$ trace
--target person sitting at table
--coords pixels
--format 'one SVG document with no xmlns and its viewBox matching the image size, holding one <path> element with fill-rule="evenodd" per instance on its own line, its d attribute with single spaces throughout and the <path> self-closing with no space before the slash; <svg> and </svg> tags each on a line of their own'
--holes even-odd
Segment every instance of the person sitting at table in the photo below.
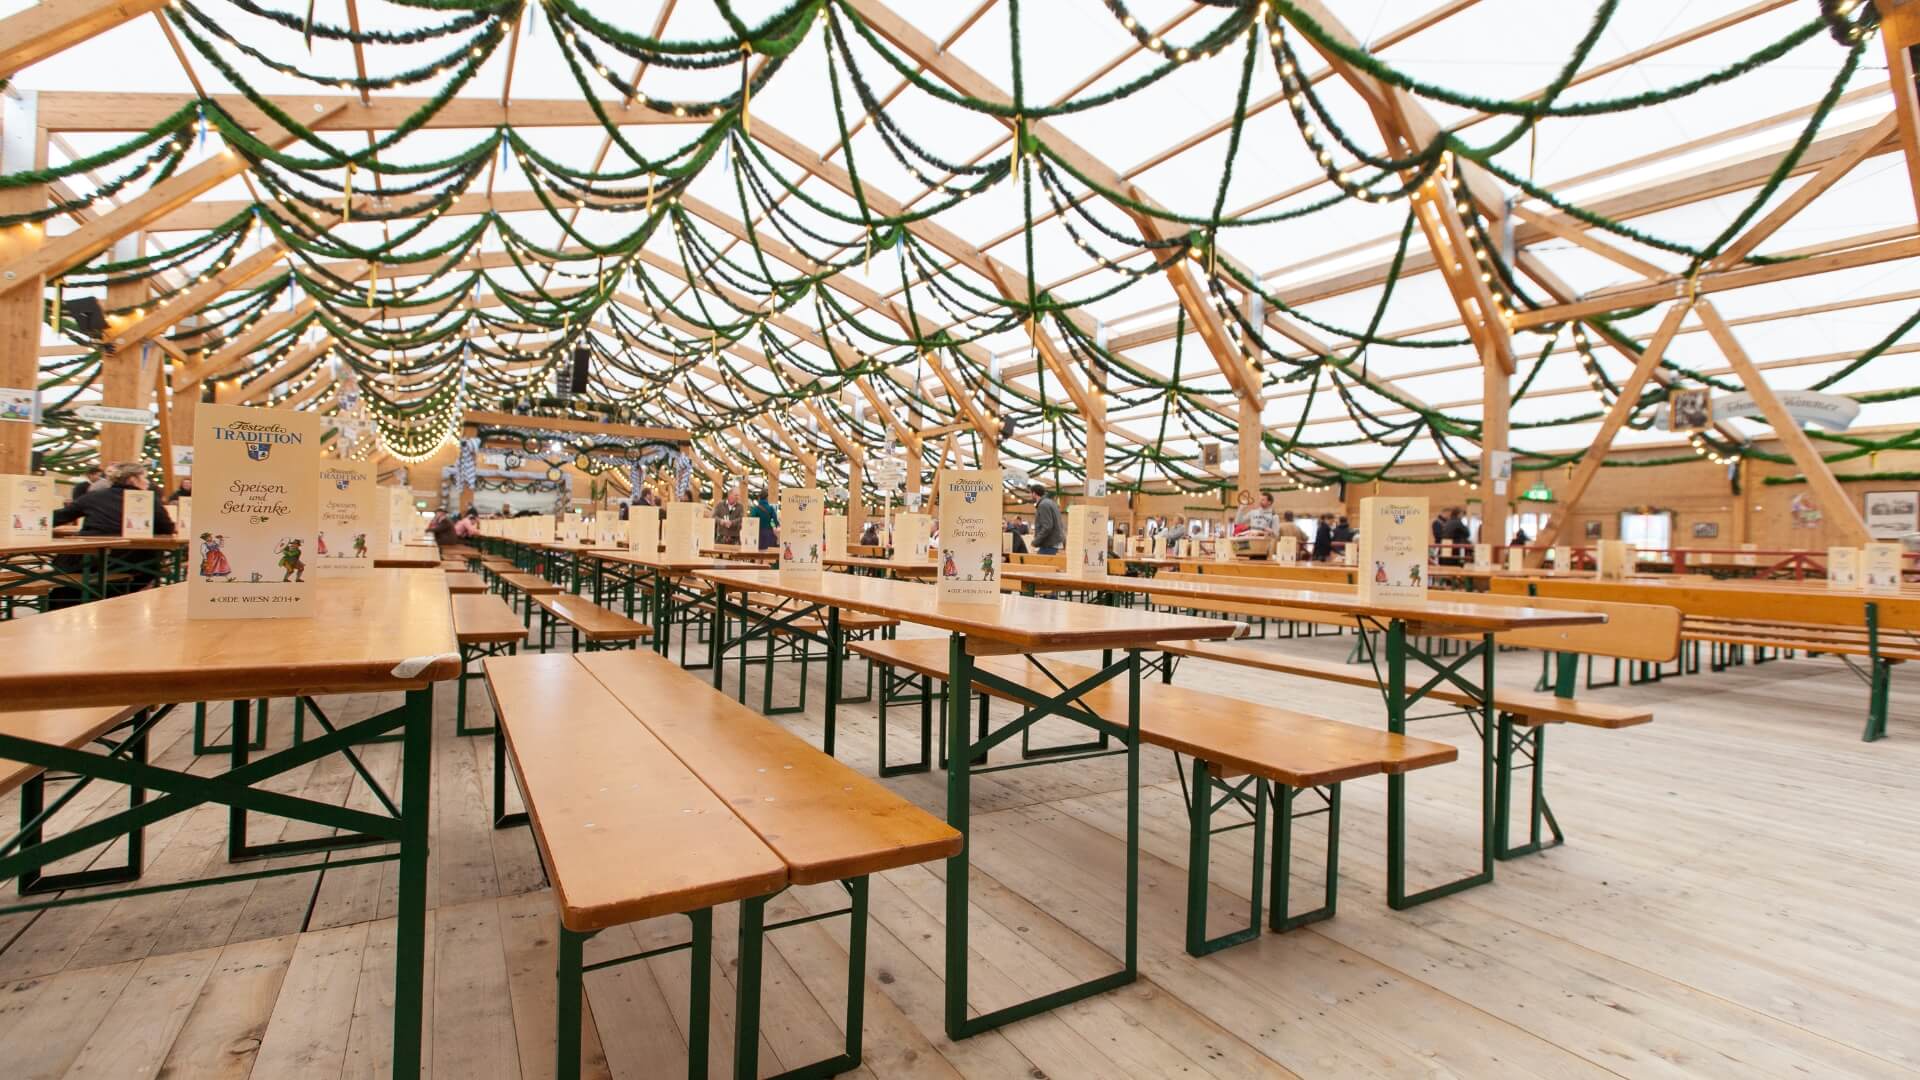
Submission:
<svg viewBox="0 0 1920 1080">
<path fill-rule="evenodd" d="M 75 483 L 69 499 L 69 503 L 75 502 L 87 494 L 102 477 L 102 470 L 98 465 L 87 468 L 82 480 Z"/>
<path fill-rule="evenodd" d="M 476 536 L 479 532 L 477 509 L 470 506 L 461 516 L 454 526 L 454 534 L 457 538 L 466 539 Z"/>
<path fill-rule="evenodd" d="M 105 471 L 107 486 L 90 492 L 54 511 L 53 524 L 59 526 L 81 521 L 76 535 L 82 537 L 121 537 L 123 530 L 123 509 L 127 490 L 149 490 L 147 467 L 142 461 L 111 464 Z M 120 553 L 116 559 L 132 579 L 134 589 L 144 588 L 158 582 L 161 551 L 146 550 Z M 82 593 L 76 586 L 61 585 L 50 593 L 50 606 L 56 609 L 80 603 Z M 172 536 L 175 530 L 174 522 L 162 504 L 153 506 L 153 532 L 155 536 Z M 84 574 L 91 556 L 68 555 L 55 558 L 55 566 L 67 574 Z"/>
<path fill-rule="evenodd" d="M 870 519 L 864 526 L 859 542 L 862 546 L 878 546 L 880 542 L 879 531 L 879 522 Z"/>
<path fill-rule="evenodd" d="M 170 504 L 177 504 L 181 498 L 192 498 L 193 489 L 191 475 L 181 478 L 174 492 L 165 501 Z"/>
</svg>

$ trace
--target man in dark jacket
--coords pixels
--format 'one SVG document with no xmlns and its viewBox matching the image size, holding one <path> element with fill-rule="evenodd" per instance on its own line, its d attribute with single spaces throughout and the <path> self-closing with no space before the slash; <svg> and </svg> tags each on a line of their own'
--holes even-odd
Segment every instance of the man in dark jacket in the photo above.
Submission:
<svg viewBox="0 0 1920 1080">
<path fill-rule="evenodd" d="M 1036 483 L 1030 489 L 1037 499 L 1034 515 L 1032 546 L 1036 553 L 1050 555 L 1058 553 L 1066 541 L 1066 534 L 1059 507 L 1044 485 Z"/>
<path fill-rule="evenodd" d="M 1466 550 L 1472 546 L 1471 530 L 1465 520 L 1463 511 L 1456 507 L 1449 512 L 1442 539 L 1444 545 L 1438 562 L 1443 565 L 1456 566 L 1464 565 Z"/>
<path fill-rule="evenodd" d="M 86 495 L 102 477 L 102 469 L 98 466 L 94 466 L 87 469 L 82 480 L 75 483 L 70 496 L 69 503 L 75 502 Z"/>
<path fill-rule="evenodd" d="M 108 486 L 89 492 L 53 513 L 53 524 L 58 527 L 80 520 L 79 537 L 120 537 L 123 531 L 124 501 L 127 490 L 149 490 L 147 468 L 141 461 L 114 464 L 105 471 Z M 143 588 L 158 581 L 159 551 L 131 551 L 116 554 L 116 561 L 134 580 L 136 588 Z M 164 506 L 156 502 L 153 508 L 153 531 L 155 536 L 171 536 L 176 528 Z M 81 601 L 81 593 L 76 587 L 60 586 L 49 595 L 52 608 L 71 606 Z M 88 556 L 60 556 L 55 561 L 57 567 L 71 574 L 85 573 Z"/>
</svg>

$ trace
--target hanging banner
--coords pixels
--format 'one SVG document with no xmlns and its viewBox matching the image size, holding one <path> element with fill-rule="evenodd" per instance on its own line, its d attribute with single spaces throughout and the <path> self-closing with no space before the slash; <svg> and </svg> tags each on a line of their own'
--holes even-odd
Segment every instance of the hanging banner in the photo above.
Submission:
<svg viewBox="0 0 1920 1080">
<path fill-rule="evenodd" d="M 783 576 L 790 574 L 818 574 L 823 568 L 825 521 L 825 493 L 816 488 L 794 489 L 784 488 L 778 492 L 779 536 L 779 569 Z"/>
<path fill-rule="evenodd" d="M 373 466 L 369 462 L 327 459 L 320 464 L 318 521 L 313 571 L 320 576 L 366 572 L 374 569 L 370 536 L 380 537 L 383 533 L 377 529 L 375 500 L 389 498 L 379 486 Z"/>
<path fill-rule="evenodd" d="M 1068 511 L 1067 542 L 1064 550 L 1066 574 L 1076 577 L 1098 576 L 1106 574 L 1108 550 L 1109 508 L 1082 503 L 1069 506 Z"/>
<path fill-rule="evenodd" d="M 938 599 L 944 603 L 999 603 L 999 537 L 1002 531 L 1002 473 L 998 470 L 941 470 L 935 478 L 940 518 L 940 568 L 937 575 Z"/>
<path fill-rule="evenodd" d="M 208 494 L 195 523 L 193 563 L 188 582 L 189 618 L 303 617 L 312 613 L 313 591 L 305 575 L 318 525 L 319 417 L 316 413 L 201 403 L 194 412 L 197 485 Z"/>
<path fill-rule="evenodd" d="M 1679 423 L 1702 429 L 1709 424 L 1737 418 L 1755 419 L 1768 422 L 1751 393 L 1739 392 L 1711 397 L 1704 407 L 1687 400 L 1677 401 L 1672 409 L 1653 409 L 1654 426 L 1660 430 L 1674 430 L 1674 413 L 1679 413 Z M 1799 425 L 1811 424 L 1832 431 L 1843 431 L 1849 428 L 1860 412 L 1860 403 L 1847 396 L 1800 390 L 1775 390 L 1775 395 L 1792 419 Z"/>
<path fill-rule="evenodd" d="M 1427 497 L 1370 496 L 1360 501 L 1358 597 L 1364 603 L 1387 600 L 1416 600 L 1425 598 L 1430 512 Z"/>
<path fill-rule="evenodd" d="M 153 491 L 128 488 L 123 492 L 122 513 L 122 538 L 151 538 L 154 534 L 154 495 Z"/>
</svg>

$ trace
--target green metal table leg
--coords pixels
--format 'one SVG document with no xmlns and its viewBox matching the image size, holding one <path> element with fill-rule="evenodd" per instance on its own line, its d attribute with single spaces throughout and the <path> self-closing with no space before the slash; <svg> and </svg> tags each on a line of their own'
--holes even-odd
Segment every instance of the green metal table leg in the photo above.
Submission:
<svg viewBox="0 0 1920 1080">
<path fill-rule="evenodd" d="M 423 1005 L 426 989 L 424 979 L 426 893 L 428 852 L 429 787 L 432 768 L 433 689 L 429 686 L 406 692 L 402 770 L 401 815 L 402 836 L 399 859 L 392 1076 L 398 1080 L 414 1080 L 420 1073 Z"/>
<path fill-rule="evenodd" d="M 840 610 L 836 607 L 828 607 L 826 620 L 827 638 L 827 654 L 826 658 L 823 751 L 828 757 L 834 757 L 837 727 L 837 711 L 842 689 L 843 655 L 846 645 L 840 618 Z M 805 669 L 803 664 L 802 683 L 804 693 Z"/>
</svg>

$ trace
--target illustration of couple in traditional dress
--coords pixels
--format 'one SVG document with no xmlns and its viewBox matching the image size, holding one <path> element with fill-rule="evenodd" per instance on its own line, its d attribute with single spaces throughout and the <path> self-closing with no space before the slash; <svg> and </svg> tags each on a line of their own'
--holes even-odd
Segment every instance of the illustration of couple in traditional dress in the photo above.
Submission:
<svg viewBox="0 0 1920 1080">
<path fill-rule="evenodd" d="M 302 582 L 305 565 L 301 558 L 302 542 L 299 538 L 287 538 L 280 541 L 277 564 L 283 571 L 283 582 Z"/>
<path fill-rule="evenodd" d="M 224 535 L 216 535 L 203 531 L 198 538 L 202 545 L 202 553 L 199 564 L 199 571 L 201 578 L 209 580 L 220 579 L 233 580 L 233 571 L 223 549 L 225 539 Z"/>
</svg>

